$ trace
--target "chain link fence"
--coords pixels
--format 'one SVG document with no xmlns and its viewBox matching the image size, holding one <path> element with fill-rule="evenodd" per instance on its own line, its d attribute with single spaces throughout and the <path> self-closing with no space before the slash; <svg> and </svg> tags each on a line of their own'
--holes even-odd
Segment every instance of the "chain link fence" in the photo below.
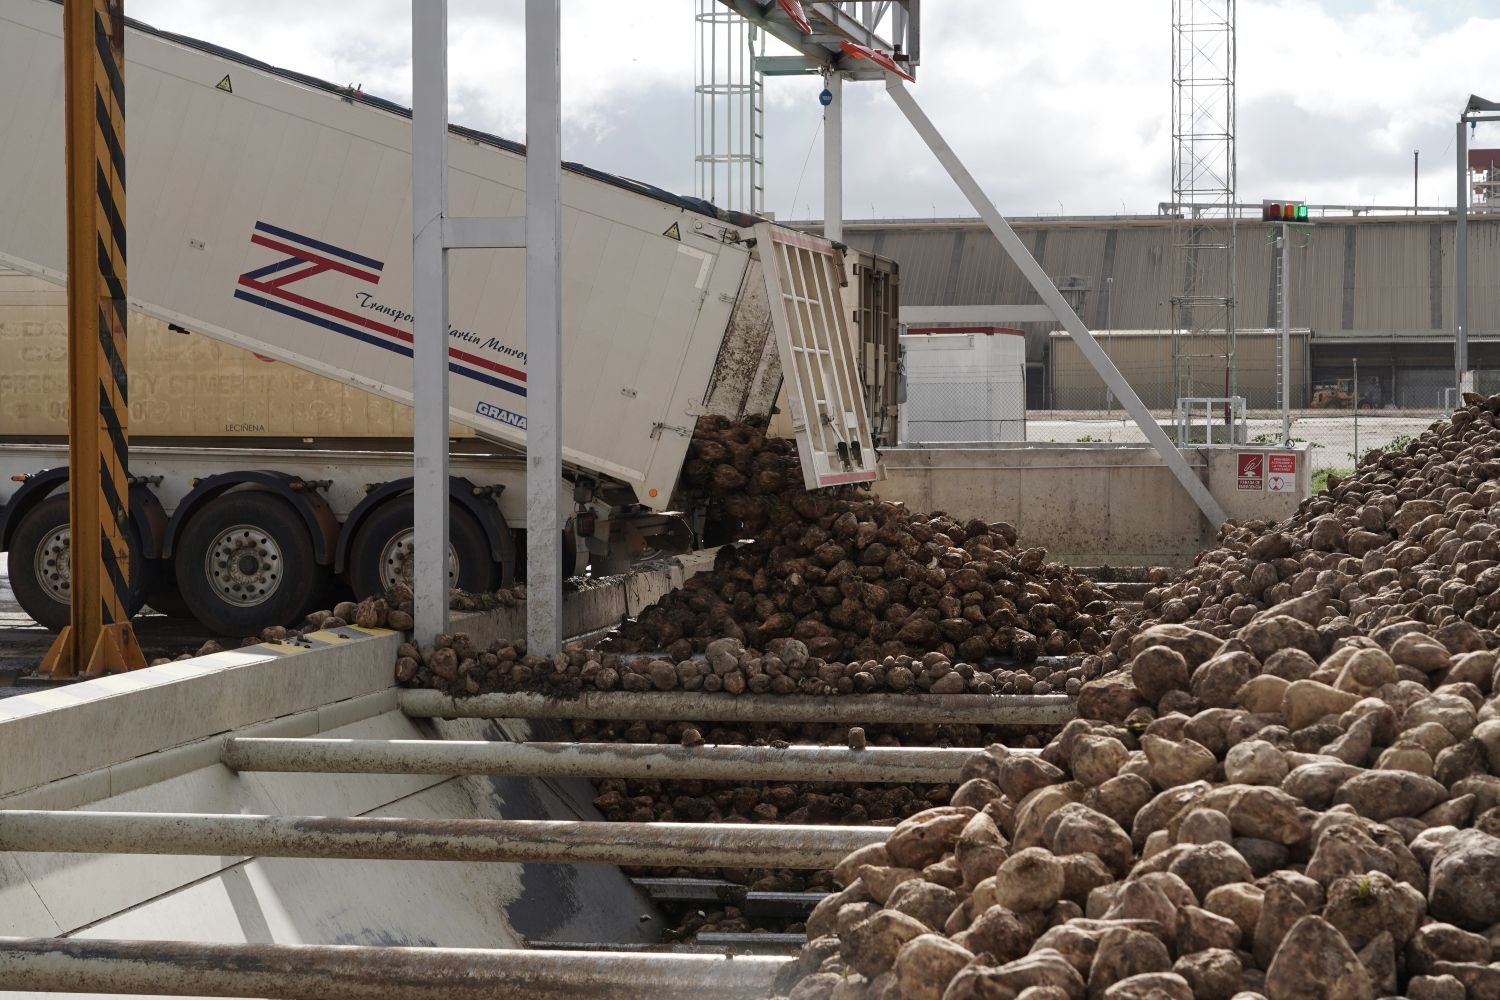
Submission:
<svg viewBox="0 0 1500 1000">
<path fill-rule="evenodd" d="M 1341 367 L 1315 365 L 1310 373 L 1294 370 L 1290 436 L 1293 443 L 1307 443 L 1317 488 L 1330 472 L 1347 473 L 1371 450 L 1401 448 L 1451 412 L 1456 401 L 1452 370 L 1433 368 L 1362 370 L 1356 382 L 1352 363 Z M 1116 399 L 1102 385 L 1090 386 L 1077 379 L 1055 400 L 1060 406 L 1030 410 L 1026 434 L 1032 442 L 1137 443 L 1145 440 Z M 1279 370 L 1274 366 L 1243 366 L 1236 371 L 1235 390 L 1247 403 L 1243 434 L 1245 443 L 1274 445 L 1283 442 L 1282 418 L 1276 386 Z M 1120 367 L 1160 423 L 1171 431 L 1175 399 L 1168 398 L 1175 377 L 1180 379 L 1184 365 L 1175 365 L 1145 362 Z M 1225 396 L 1222 371 L 1216 380 L 1202 375 L 1184 382 L 1180 396 Z M 1474 391 L 1486 395 L 1500 393 L 1500 370 L 1474 371 Z M 1216 444 L 1230 441 L 1228 422 L 1221 413 L 1225 434 L 1213 434 Z M 1054 373 L 1053 384 L 1066 373 Z"/>
<path fill-rule="evenodd" d="M 1022 372 L 1018 369 L 1013 372 L 997 373 L 985 378 L 964 378 L 924 375 L 924 380 L 906 383 L 900 407 L 899 443 L 906 446 L 1002 443 L 1027 440 L 1026 386 Z"/>
</svg>

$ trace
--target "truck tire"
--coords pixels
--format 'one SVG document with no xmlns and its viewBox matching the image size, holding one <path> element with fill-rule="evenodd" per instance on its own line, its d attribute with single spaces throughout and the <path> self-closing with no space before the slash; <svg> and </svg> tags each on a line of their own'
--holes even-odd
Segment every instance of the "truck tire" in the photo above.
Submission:
<svg viewBox="0 0 1500 1000">
<path fill-rule="evenodd" d="M 311 610 L 326 588 L 328 571 L 316 562 L 313 542 L 303 521 L 286 501 L 266 491 L 244 490 L 223 494 L 209 501 L 186 525 L 175 547 L 174 562 L 176 581 L 183 601 L 198 621 L 219 634 L 239 637 L 254 636 L 267 626 L 290 624 Z"/>
<path fill-rule="evenodd" d="M 414 497 L 407 494 L 391 500 L 373 511 L 359 527 L 351 545 L 348 567 L 348 581 L 357 598 L 378 596 L 397 583 L 411 584 Z M 470 593 L 491 593 L 499 587 L 502 568 L 493 560 L 488 539 L 482 527 L 474 517 L 456 504 L 449 504 L 449 585 Z"/>
<path fill-rule="evenodd" d="M 8 563 L 11 586 L 22 609 L 39 624 L 52 631 L 59 631 L 69 623 L 71 614 L 70 517 L 69 495 L 62 491 L 41 501 L 28 513 L 17 528 L 11 542 Z M 128 611 L 133 617 L 144 603 L 149 568 L 140 554 L 141 544 L 133 527 L 128 530 L 131 575 Z"/>
</svg>

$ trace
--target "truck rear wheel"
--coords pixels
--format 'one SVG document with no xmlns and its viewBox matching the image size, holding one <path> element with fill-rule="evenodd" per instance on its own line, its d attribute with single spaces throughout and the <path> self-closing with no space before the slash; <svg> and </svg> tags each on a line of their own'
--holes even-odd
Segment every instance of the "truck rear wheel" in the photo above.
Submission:
<svg viewBox="0 0 1500 1000">
<path fill-rule="evenodd" d="M 358 528 L 352 541 L 348 572 L 349 583 L 358 598 L 377 596 L 398 583 L 412 585 L 414 530 L 414 498 L 408 494 L 394 499 L 373 511 Z M 491 558 L 489 541 L 477 520 L 458 505 L 449 505 L 449 552 L 448 575 L 450 586 L 471 593 L 491 593 L 500 585 L 500 566 Z"/>
<path fill-rule="evenodd" d="M 72 593 L 70 508 L 68 493 L 58 493 L 44 499 L 28 513 L 17 528 L 10 546 L 8 563 L 11 586 L 22 609 L 39 624 L 52 631 L 59 631 L 70 622 Z M 143 605 L 149 569 L 140 554 L 140 543 L 133 526 L 127 530 L 127 541 L 130 547 L 130 589 L 128 611 L 132 617 Z"/>
<path fill-rule="evenodd" d="M 311 536 L 300 517 L 288 503 L 272 494 L 259 491 L 237 491 L 215 497 L 187 524 L 174 549 L 175 576 L 183 601 L 201 623 L 220 634 L 251 637 L 267 626 L 288 624 L 304 615 L 322 595 L 327 583 L 327 568 L 317 564 Z"/>
</svg>

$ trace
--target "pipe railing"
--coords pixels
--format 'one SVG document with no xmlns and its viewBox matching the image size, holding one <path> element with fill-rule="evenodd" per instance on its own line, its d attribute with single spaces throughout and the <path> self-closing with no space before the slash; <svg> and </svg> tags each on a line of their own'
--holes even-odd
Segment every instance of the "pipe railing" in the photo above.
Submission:
<svg viewBox="0 0 1500 1000">
<path fill-rule="evenodd" d="M 786 723 L 819 723 L 837 725 L 901 724 L 1062 725 L 1075 718 L 1074 700 L 1066 695 L 871 694 L 830 696 L 794 695 L 739 695 L 693 692 L 585 692 L 575 698 L 561 699 L 534 693 L 495 693 L 456 698 L 432 689 L 407 689 L 398 694 L 400 708 L 408 717 L 443 718 L 581 719 L 647 721 L 702 721 Z"/>
<path fill-rule="evenodd" d="M 0 851 L 67 853 L 239 856 L 337 859 L 639 865 L 645 866 L 827 869 L 858 848 L 885 840 L 891 827 L 768 825 L 712 823 L 626 823 L 547 820 L 512 820 L 131 813 L 118 812 L 0 810 Z"/>
<path fill-rule="evenodd" d="M 789 746 L 784 748 L 725 745 L 686 746 L 646 744 L 517 743 L 472 741 L 230 737 L 225 742 L 222 762 L 235 771 L 452 775 L 462 774 L 545 777 L 882 783 L 951 783 L 959 780 L 963 766 L 978 750 L 967 748 L 921 748 Z"/>
<path fill-rule="evenodd" d="M 0 939 L 0 989 L 8 991 L 87 992 L 149 996 L 257 997 L 284 1000 L 564 1000 L 604 997 L 648 997 L 652 1000 L 750 1000 L 777 993 L 777 977 L 792 965 L 785 957 L 713 955 L 266 944 L 209 944 L 175 941 L 140 941 L 4 937 Z"/>
</svg>

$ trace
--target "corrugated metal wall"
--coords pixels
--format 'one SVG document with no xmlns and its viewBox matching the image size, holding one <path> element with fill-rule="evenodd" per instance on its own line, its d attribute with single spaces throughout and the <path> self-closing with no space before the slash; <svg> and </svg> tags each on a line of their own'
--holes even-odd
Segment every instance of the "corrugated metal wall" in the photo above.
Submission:
<svg viewBox="0 0 1500 1000">
<path fill-rule="evenodd" d="M 1441 218 L 1344 217 L 1317 221 L 1297 237 L 1292 254 L 1292 323 L 1315 330 L 1440 331 L 1453 321 L 1453 221 Z M 1050 276 L 1082 276 L 1088 285 L 1079 313 L 1092 330 L 1103 330 L 1108 322 L 1116 329 L 1161 329 L 1171 326 L 1169 299 L 1177 287 L 1171 274 L 1174 238 L 1171 220 L 1152 217 L 1122 217 L 1118 219 L 1019 221 L 1014 227 Z M 977 222 L 845 223 L 845 240 L 851 244 L 898 260 L 902 274 L 902 302 L 911 305 L 1031 304 L 1039 301 L 986 229 Z M 1237 323 L 1243 330 L 1273 326 L 1272 224 L 1243 220 L 1238 224 Z M 1470 314 L 1473 336 L 1500 335 L 1500 218 L 1479 218 L 1470 222 Z M 1028 327 L 1029 358 L 1044 357 L 1049 329 L 1041 323 Z M 1112 305 L 1106 293 L 1109 277 L 1114 277 Z"/>
</svg>

